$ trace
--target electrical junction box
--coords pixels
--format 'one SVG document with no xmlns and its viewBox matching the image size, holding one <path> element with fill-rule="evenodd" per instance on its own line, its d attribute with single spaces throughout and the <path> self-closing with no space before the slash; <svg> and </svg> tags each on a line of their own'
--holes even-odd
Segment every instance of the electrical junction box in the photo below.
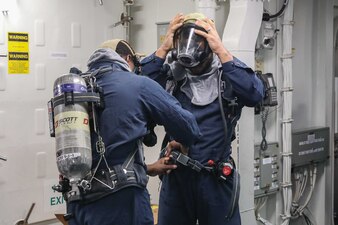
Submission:
<svg viewBox="0 0 338 225">
<path fill-rule="evenodd" d="M 264 196 L 275 193 L 279 190 L 280 184 L 280 158 L 279 147 L 278 143 L 268 143 L 268 148 L 262 151 L 259 144 L 255 145 L 254 152 L 254 194 L 255 198 Z"/>
<path fill-rule="evenodd" d="M 165 38 L 169 24 L 169 22 L 159 22 L 161 23 L 156 23 L 157 27 L 157 47 L 159 48 L 163 42 Z"/>
<path fill-rule="evenodd" d="M 292 132 L 292 167 L 302 166 L 314 163 L 319 163 L 324 161 L 329 158 L 329 138 L 330 134 L 329 131 L 329 127 L 324 127 L 320 128 L 313 128 L 297 131 Z"/>
</svg>

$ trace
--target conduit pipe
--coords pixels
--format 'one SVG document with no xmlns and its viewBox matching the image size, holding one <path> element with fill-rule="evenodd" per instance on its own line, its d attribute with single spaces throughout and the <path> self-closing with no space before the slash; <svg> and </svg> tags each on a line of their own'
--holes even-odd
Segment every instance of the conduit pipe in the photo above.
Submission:
<svg viewBox="0 0 338 225">
<path fill-rule="evenodd" d="M 283 25 L 283 37 L 282 64 L 283 78 L 282 99 L 283 97 L 282 106 L 282 172 L 282 187 L 284 210 L 282 217 L 283 222 L 282 225 L 288 225 L 290 221 L 292 201 L 291 170 L 291 157 L 292 153 L 291 148 L 292 144 L 291 127 L 293 119 L 292 118 L 292 92 L 293 88 L 292 81 L 292 43 L 293 21 L 293 0 L 289 0 L 289 1 L 284 14 Z"/>
<path fill-rule="evenodd" d="M 130 24 L 132 19 L 134 19 L 130 16 L 131 14 L 131 7 L 134 3 L 134 1 L 132 0 L 133 1 L 124 0 L 123 2 L 125 9 L 126 16 L 127 20 L 125 24 L 124 23 L 125 33 L 125 39 L 128 43 L 130 40 L 131 26 Z M 130 21 L 129 19 L 130 17 Z"/>
<path fill-rule="evenodd" d="M 255 56 L 255 45 L 261 24 L 263 12 L 263 1 L 241 0 L 230 0 L 230 9 L 226 25 L 224 29 L 222 40 L 225 47 L 235 56 L 252 68 L 254 68 Z M 253 170 L 254 154 L 254 113 L 253 108 L 245 108 L 242 113 L 242 116 L 237 127 L 237 149 L 233 149 L 233 152 L 236 159 L 241 177 L 241 187 L 240 208 L 242 224 L 251 224 L 255 221 L 254 208 L 254 174 Z"/>
</svg>

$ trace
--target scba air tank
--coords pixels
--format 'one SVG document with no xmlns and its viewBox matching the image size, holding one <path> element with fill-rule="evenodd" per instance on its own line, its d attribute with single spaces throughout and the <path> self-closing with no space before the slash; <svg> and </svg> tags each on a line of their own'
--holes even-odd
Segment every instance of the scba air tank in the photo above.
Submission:
<svg viewBox="0 0 338 225">
<path fill-rule="evenodd" d="M 60 173 L 64 176 L 68 178 L 71 182 L 75 182 L 79 181 L 89 174 L 91 169 L 92 159 L 90 133 L 88 110 L 88 103 L 84 102 L 83 103 L 65 104 L 59 104 L 54 107 L 54 124 L 55 130 L 56 152 L 57 166 Z M 87 92 L 87 88 L 85 80 L 80 76 L 76 74 L 67 74 L 56 79 L 54 83 L 54 97 L 67 94 L 68 95 L 74 93 L 83 93 Z"/>
</svg>

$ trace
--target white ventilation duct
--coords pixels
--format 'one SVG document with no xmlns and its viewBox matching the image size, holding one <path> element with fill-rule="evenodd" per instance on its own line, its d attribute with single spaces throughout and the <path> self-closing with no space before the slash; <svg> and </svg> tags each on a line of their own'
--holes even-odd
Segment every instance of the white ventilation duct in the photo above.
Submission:
<svg viewBox="0 0 338 225">
<path fill-rule="evenodd" d="M 202 13 L 209 18 L 215 21 L 216 8 L 217 8 L 216 0 L 195 0 L 195 11 L 201 13 Z"/>
<path fill-rule="evenodd" d="M 235 56 L 252 68 L 254 68 L 255 45 L 261 24 L 263 11 L 263 1 L 241 0 L 230 0 L 230 9 L 226 25 L 224 29 L 222 40 L 225 47 Z M 244 108 L 237 130 L 237 151 L 233 148 L 234 157 L 237 161 L 238 166 L 241 177 L 241 187 L 240 208 L 242 224 L 251 224 L 255 221 L 254 210 L 254 175 L 253 171 L 254 151 L 254 113 L 253 108 Z"/>
</svg>

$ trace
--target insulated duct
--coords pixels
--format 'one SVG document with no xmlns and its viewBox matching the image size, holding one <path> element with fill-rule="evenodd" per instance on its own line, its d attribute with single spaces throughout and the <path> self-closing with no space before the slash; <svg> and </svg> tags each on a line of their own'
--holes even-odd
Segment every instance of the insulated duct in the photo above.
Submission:
<svg viewBox="0 0 338 225">
<path fill-rule="evenodd" d="M 202 13 L 209 18 L 215 21 L 216 8 L 217 8 L 216 0 L 195 0 L 195 11 L 198 12 Z"/>
<path fill-rule="evenodd" d="M 263 12 L 263 1 L 239 0 L 230 0 L 230 9 L 226 25 L 224 29 L 222 40 L 225 47 L 235 56 L 244 62 L 250 67 L 254 68 L 255 56 L 255 45 L 261 24 Z M 242 224 L 252 224 L 252 221 L 255 221 L 254 210 L 254 174 L 253 170 L 254 152 L 254 112 L 253 108 L 245 108 L 242 113 L 242 116 L 237 127 L 237 151 L 233 148 L 234 157 L 236 158 L 240 174 L 241 174 L 241 187 L 240 208 Z"/>
</svg>

